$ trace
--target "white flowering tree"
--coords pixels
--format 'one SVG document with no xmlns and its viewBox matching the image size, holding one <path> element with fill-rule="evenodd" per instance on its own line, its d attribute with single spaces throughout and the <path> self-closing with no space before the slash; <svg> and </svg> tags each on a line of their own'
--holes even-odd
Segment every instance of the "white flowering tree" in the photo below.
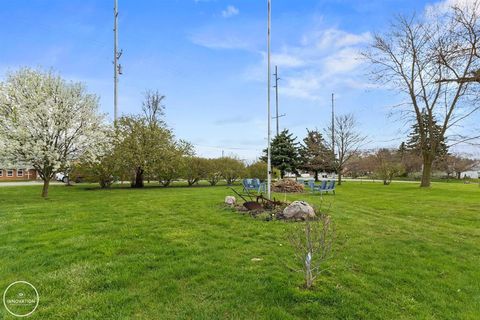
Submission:
<svg viewBox="0 0 480 320">
<path fill-rule="evenodd" d="M 4 156 L 7 161 L 28 163 L 36 170 L 43 181 L 42 197 L 48 197 L 49 182 L 57 172 L 68 171 L 74 161 L 88 154 L 92 156 L 95 154 L 95 147 L 104 135 L 103 124 L 103 118 L 98 111 L 98 99 L 95 95 L 87 93 L 84 85 L 80 83 L 69 83 L 54 73 L 28 69 L 22 69 L 16 72 L 8 74 L 6 80 L 0 84 L 0 133 L 4 146 Z"/>
</svg>

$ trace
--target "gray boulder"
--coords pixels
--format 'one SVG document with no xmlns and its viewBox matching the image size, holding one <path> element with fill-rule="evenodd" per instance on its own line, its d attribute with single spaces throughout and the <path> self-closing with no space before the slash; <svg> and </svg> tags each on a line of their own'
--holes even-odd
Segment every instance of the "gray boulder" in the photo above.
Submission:
<svg viewBox="0 0 480 320">
<path fill-rule="evenodd" d="M 285 219 L 300 220 L 305 220 L 312 219 L 316 217 L 315 212 L 312 206 L 310 206 L 307 202 L 303 201 L 294 201 L 284 209 L 281 215 L 281 218 Z"/>
</svg>

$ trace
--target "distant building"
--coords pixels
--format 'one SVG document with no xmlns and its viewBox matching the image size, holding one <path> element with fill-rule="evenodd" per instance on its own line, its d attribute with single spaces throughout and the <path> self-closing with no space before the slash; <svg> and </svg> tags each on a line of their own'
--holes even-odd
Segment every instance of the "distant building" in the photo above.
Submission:
<svg viewBox="0 0 480 320">
<path fill-rule="evenodd" d="M 478 167 L 477 167 L 472 170 L 464 172 L 461 173 L 461 178 L 465 178 L 463 177 L 469 178 L 476 179 L 480 178 L 480 166 Z"/>
<path fill-rule="evenodd" d="M 13 181 L 33 180 L 37 179 L 37 174 L 36 170 L 27 168 L 27 166 L 19 165 L 0 165 L 0 181 L 10 181 L 15 180 Z"/>
<path fill-rule="evenodd" d="M 318 172 L 318 178 L 321 179 L 336 179 L 336 174 L 332 172 L 320 171 L 322 172 Z M 313 174 L 312 174 L 309 172 L 302 171 L 304 172 L 300 173 L 300 178 L 313 178 Z M 286 174 L 286 177 L 297 177 L 293 174 Z"/>
</svg>

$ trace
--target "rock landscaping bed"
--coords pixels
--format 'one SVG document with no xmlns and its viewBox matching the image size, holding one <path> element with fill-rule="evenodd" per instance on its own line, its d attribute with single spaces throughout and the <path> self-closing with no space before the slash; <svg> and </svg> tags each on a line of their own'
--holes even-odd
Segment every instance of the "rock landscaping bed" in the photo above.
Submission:
<svg viewBox="0 0 480 320">
<path fill-rule="evenodd" d="M 268 221 L 273 220 L 282 220 L 297 221 L 312 220 L 316 218 L 315 210 L 311 205 L 304 201 L 296 201 L 289 203 L 274 200 L 269 202 L 253 201 L 248 201 L 241 203 L 237 203 L 236 198 L 232 196 L 227 196 L 224 202 L 226 206 L 239 213 L 248 214 L 255 218 L 262 218 Z M 259 199 L 265 200 L 263 197 Z"/>
</svg>

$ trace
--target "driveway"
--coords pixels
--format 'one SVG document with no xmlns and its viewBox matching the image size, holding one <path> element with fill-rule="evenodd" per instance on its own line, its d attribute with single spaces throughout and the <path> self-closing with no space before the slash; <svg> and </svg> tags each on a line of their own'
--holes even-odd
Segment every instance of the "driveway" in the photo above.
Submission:
<svg viewBox="0 0 480 320">
<path fill-rule="evenodd" d="M 43 185 L 43 181 L 13 181 L 9 182 L 0 182 L 0 187 L 6 187 L 25 186 L 41 186 Z M 49 183 L 51 184 L 49 185 L 61 185 L 64 183 L 60 182 L 53 181 Z"/>
</svg>

